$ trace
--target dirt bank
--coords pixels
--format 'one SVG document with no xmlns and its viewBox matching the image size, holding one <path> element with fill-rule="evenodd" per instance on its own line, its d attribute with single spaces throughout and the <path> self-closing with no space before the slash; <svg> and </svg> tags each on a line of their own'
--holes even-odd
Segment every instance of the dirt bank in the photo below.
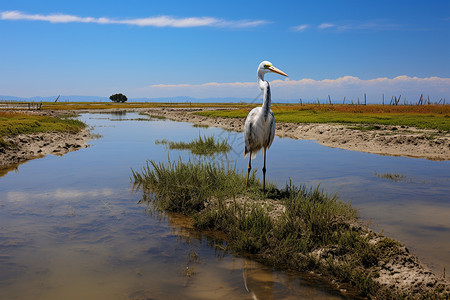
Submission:
<svg viewBox="0 0 450 300">
<path fill-rule="evenodd" d="M 23 163 L 29 160 L 43 157 L 49 154 L 58 155 L 62 155 L 72 151 L 88 147 L 87 141 L 92 138 L 88 129 L 86 128 L 77 133 L 61 132 L 52 132 L 29 134 L 23 134 L 12 137 L 3 137 L 4 140 L 14 146 L 6 148 L 0 148 L 0 175 L 5 174 L 10 170 L 14 169 L 18 165 Z M 57 117 L 67 115 L 67 112 L 37 111 L 27 111 L 26 114 Z"/>
<path fill-rule="evenodd" d="M 325 146 L 370 153 L 393 156 L 403 156 L 419 158 L 424 158 L 432 160 L 450 160 L 450 133 L 436 130 L 429 130 L 403 126 L 392 126 L 378 125 L 371 128 L 362 126 L 358 129 L 354 129 L 355 125 L 328 124 L 305 124 L 283 123 L 278 122 L 276 125 L 276 136 L 300 139 L 316 140 L 319 143 Z M 207 109 L 195 108 L 152 108 L 145 110 L 148 114 L 162 116 L 172 120 L 189 122 L 198 124 L 223 128 L 228 130 L 243 131 L 244 119 L 220 118 L 212 118 L 196 115 L 195 112 L 201 111 Z"/>
<path fill-rule="evenodd" d="M 61 155 L 84 148 L 88 146 L 86 142 L 90 139 L 90 134 L 88 129 L 84 129 L 77 134 L 62 132 L 55 132 L 32 134 L 27 134 L 19 135 L 14 137 L 4 138 L 4 140 L 14 144 L 15 146 L 7 149 L 3 148 L 0 148 L 0 169 L 7 168 L 12 165 L 16 165 L 28 160 L 43 157 L 48 154 Z"/>
</svg>

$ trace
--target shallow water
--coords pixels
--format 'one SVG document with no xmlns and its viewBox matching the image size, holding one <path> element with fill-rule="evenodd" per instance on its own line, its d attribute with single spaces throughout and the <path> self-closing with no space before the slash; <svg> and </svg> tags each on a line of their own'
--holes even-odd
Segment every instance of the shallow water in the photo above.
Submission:
<svg viewBox="0 0 450 300">
<path fill-rule="evenodd" d="M 254 294 L 259 299 L 340 299 L 341 297 L 322 284 L 301 274 L 274 270 L 247 259 L 225 252 L 221 241 L 194 231 L 184 217 L 168 214 L 158 215 L 139 202 L 142 193 L 132 191 L 131 168 L 139 171 L 147 159 L 162 161 L 190 158 L 189 152 L 168 150 L 162 145 L 156 145 L 154 140 L 189 141 L 201 135 L 214 135 L 228 140 L 234 149 L 227 155 L 218 155 L 214 159 L 235 163 L 243 170 L 248 162 L 242 158 L 242 134 L 214 128 L 194 128 L 188 123 L 159 120 L 142 121 L 132 120 L 144 117 L 134 113 L 122 114 L 85 114 L 79 118 L 94 128 L 93 133 L 103 135 L 100 139 L 90 141 L 91 147 L 67 154 L 61 157 L 52 156 L 30 161 L 0 178 L 0 288 L 3 299 L 93 299 L 169 299 L 173 298 L 194 299 L 229 298 L 252 299 Z M 312 141 L 306 141 L 276 138 L 268 154 L 267 179 L 284 186 L 290 179 L 295 184 L 320 185 L 329 193 L 337 192 L 344 201 L 351 201 L 360 211 L 362 217 L 372 221 L 377 230 L 384 230 L 385 234 L 406 243 L 407 247 L 438 272 L 450 264 L 450 183 L 449 162 L 436 162 L 420 159 L 389 157 L 324 147 Z M 376 177 L 375 173 L 393 172 L 405 175 L 404 181 L 396 182 Z M 262 160 L 259 154 L 252 166 L 262 168 Z"/>
</svg>

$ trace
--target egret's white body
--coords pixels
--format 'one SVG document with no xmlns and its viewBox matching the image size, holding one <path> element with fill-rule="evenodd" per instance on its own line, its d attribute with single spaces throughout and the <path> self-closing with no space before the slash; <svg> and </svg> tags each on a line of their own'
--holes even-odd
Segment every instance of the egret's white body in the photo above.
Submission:
<svg viewBox="0 0 450 300">
<path fill-rule="evenodd" d="M 268 92 L 268 96 L 264 96 L 265 100 L 262 107 L 257 107 L 251 110 L 246 119 L 244 126 L 244 133 L 245 149 L 244 154 L 245 158 L 251 152 L 251 159 L 255 158 L 258 151 L 262 149 L 264 151 L 270 147 L 273 141 L 275 132 L 275 120 L 274 115 L 270 107 L 270 88 L 267 81 L 262 81 L 262 85 L 267 85 L 263 89 L 264 93 Z"/>
<path fill-rule="evenodd" d="M 264 76 L 266 73 L 273 72 L 284 76 L 288 76 L 283 72 L 276 68 L 269 61 L 262 61 L 258 68 L 257 75 L 259 88 L 263 91 L 263 103 L 262 107 L 257 107 L 251 110 L 245 121 L 244 128 L 244 140 L 245 144 L 244 157 L 250 154 L 246 180 L 246 188 L 247 186 L 249 173 L 251 169 L 251 160 L 256 157 L 257 152 L 262 149 L 264 157 L 263 178 L 263 190 L 265 193 L 266 151 L 271 145 L 273 141 L 275 133 L 275 120 L 273 112 L 270 108 L 271 104 L 271 94 L 269 82 L 264 80 Z"/>
</svg>

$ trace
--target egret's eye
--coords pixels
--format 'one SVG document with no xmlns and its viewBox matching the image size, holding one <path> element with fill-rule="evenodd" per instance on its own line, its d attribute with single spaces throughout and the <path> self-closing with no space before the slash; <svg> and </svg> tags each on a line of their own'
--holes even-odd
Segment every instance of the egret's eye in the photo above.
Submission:
<svg viewBox="0 0 450 300">
<path fill-rule="evenodd" d="M 263 66 L 265 67 L 263 68 L 268 68 L 272 65 L 267 64 Z"/>
</svg>

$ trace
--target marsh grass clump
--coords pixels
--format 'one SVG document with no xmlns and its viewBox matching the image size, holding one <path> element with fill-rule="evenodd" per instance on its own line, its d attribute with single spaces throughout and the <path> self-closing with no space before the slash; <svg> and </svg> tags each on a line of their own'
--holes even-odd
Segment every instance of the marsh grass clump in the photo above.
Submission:
<svg viewBox="0 0 450 300">
<path fill-rule="evenodd" d="M 147 164 L 140 173 L 132 170 L 134 187 L 143 189 L 149 197 L 147 200 L 154 202 L 159 209 L 188 214 L 202 210 L 205 206 L 207 200 L 213 198 L 222 199 L 226 197 L 234 197 L 244 191 L 244 187 L 242 176 L 237 172 L 235 167 L 233 167 L 202 162 L 196 163 L 189 161 L 185 163 L 180 160 L 172 162 L 170 161 L 166 164 L 153 161 L 147 161 Z M 250 179 L 251 185 L 255 185 L 256 181 L 254 172 Z"/>
<path fill-rule="evenodd" d="M 156 144 L 160 144 L 167 145 L 169 149 L 184 150 L 188 150 L 192 153 L 196 155 L 204 155 L 211 156 L 217 153 L 225 153 L 230 151 L 231 147 L 226 140 L 219 141 L 214 138 L 214 136 L 204 137 L 199 136 L 199 138 L 195 140 L 188 143 L 184 142 L 174 142 L 168 141 L 164 139 L 155 141 Z"/>
<path fill-rule="evenodd" d="M 241 253 L 253 254 L 260 259 L 276 267 L 284 267 L 304 271 L 313 271 L 325 274 L 338 282 L 351 286 L 364 296 L 377 294 L 380 286 L 374 279 L 378 276 L 380 259 L 386 261 L 399 253 L 399 243 L 375 234 L 358 220 L 356 210 L 348 203 L 344 203 L 335 196 L 326 194 L 319 188 L 309 188 L 302 186 L 287 185 L 284 189 L 279 189 L 272 184 L 268 185 L 267 194 L 262 194 L 262 184 L 252 172 L 249 181 L 249 188 L 245 192 L 244 175 L 237 172 L 236 168 L 210 162 L 178 162 L 158 163 L 149 160 L 141 172 L 133 172 L 133 184 L 144 191 L 143 202 L 151 203 L 157 209 L 184 213 L 193 219 L 194 226 L 201 230 L 218 230 L 225 233 L 228 248 Z"/>
<path fill-rule="evenodd" d="M 391 180 L 395 182 L 398 182 L 403 180 L 407 177 L 403 174 L 393 173 L 379 173 L 375 172 L 375 175 L 379 178 L 383 178 Z"/>
</svg>

